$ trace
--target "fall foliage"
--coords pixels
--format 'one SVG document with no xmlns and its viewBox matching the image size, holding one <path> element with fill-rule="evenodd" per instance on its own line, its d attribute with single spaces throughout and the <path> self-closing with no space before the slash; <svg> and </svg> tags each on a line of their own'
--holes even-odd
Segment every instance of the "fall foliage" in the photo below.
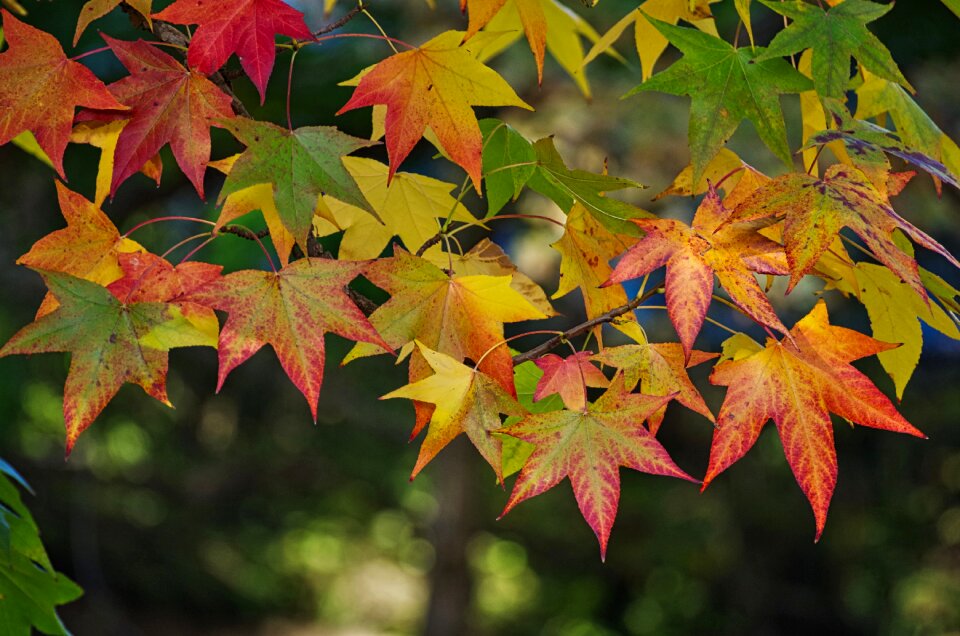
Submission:
<svg viewBox="0 0 960 636">
<path fill-rule="evenodd" d="M 280 0 L 177 1 L 158 12 L 145 1 L 122 3 L 143 28 L 143 40 L 122 41 L 103 33 L 104 50 L 88 52 L 116 56 L 128 74 L 106 85 L 48 34 L 1 10 L 7 49 L 0 54 L 0 145 L 32 136 L 36 153 L 48 158 L 66 227 L 41 237 L 17 262 L 35 271 L 50 289 L 35 318 L 3 344 L 0 355 L 70 352 L 63 407 L 67 454 L 124 383 L 133 383 L 165 405 L 169 350 L 197 346 L 217 348 L 219 392 L 230 373 L 268 343 L 315 418 L 322 400 L 327 332 L 356 343 L 341 363 L 383 354 L 406 366 L 409 383 L 382 396 L 411 401 L 413 438 L 426 429 L 412 478 L 463 432 L 502 483 L 518 473 L 502 514 L 569 478 L 580 510 L 606 555 L 620 496 L 620 467 L 709 485 L 749 451 L 770 419 L 777 428 L 787 462 L 813 511 L 816 540 L 821 539 L 838 474 L 831 413 L 860 426 L 924 437 L 884 393 L 902 397 L 920 357 L 922 323 L 959 340 L 957 289 L 917 264 L 914 244 L 932 252 L 955 274 L 960 262 L 892 202 L 914 175 L 904 163 L 930 174 L 935 188 L 958 186 L 960 151 L 912 99 L 913 87 L 869 26 L 893 6 L 865 0 L 735 3 L 741 21 L 735 37 L 718 31 L 711 12 L 718 1 L 645 0 L 602 35 L 557 0 L 460 0 L 466 19 L 416 46 L 382 34 L 348 31 L 349 18 L 322 28 Z M 540 82 L 561 81 L 543 73 L 550 53 L 586 96 L 590 64 L 603 54 L 621 57 L 616 41 L 632 26 L 644 80 L 624 97 L 654 91 L 689 98 L 689 165 L 659 197 L 675 197 L 687 216 L 662 219 L 635 204 L 643 175 L 610 175 L 605 166 L 570 167 L 551 136 L 531 140 L 511 124 L 511 111 L 532 109 L 496 68 L 496 55 L 523 35 Z M 371 139 L 349 136 L 333 125 L 293 127 L 290 112 L 298 50 L 352 37 L 383 40 L 385 55 L 372 67 L 331 70 L 353 93 L 336 115 L 370 107 Z M 102 207 L 138 173 L 166 179 L 159 152 L 166 146 L 201 199 L 208 175 L 225 174 L 211 219 L 157 216 L 121 234 Z M 549 294 L 515 264 L 490 228 L 520 222 L 559 225 L 557 283 Z M 675 401 L 714 427 L 708 466 L 677 466 L 657 436 Z M 278 58 L 289 58 L 286 122 L 251 118 L 232 85 L 249 79 L 263 103 Z M 69 142 L 94 144 L 103 152 L 92 202 L 66 185 L 63 156 Z M 223 273 L 221 265 L 197 260 L 203 247 L 229 233 L 262 251 L 262 267 Z M 188 255 L 176 262 L 166 250 L 136 242 L 136 229 L 155 222 L 200 224 Z M 697 350 L 698 337 L 720 304 L 749 317 L 762 344 L 735 329 L 720 351 Z M 745 120 L 783 167 L 769 176 L 742 161 L 726 144 Z M 873 335 L 830 324 L 826 307 L 845 298 L 864 307 Z M 403 169 L 415 147 L 431 144 L 438 175 L 459 171 L 461 185 Z M 688 368 L 713 364 L 709 382 L 727 391 L 716 415 L 688 374 Z M 643 317 L 665 309 L 676 334 L 676 342 L 649 342 Z M 766 46 L 755 45 L 752 16 L 782 15 L 786 24 Z M 808 314 L 789 329 L 780 317 L 783 294 L 805 295 Z M 90 23 L 122 5 L 90 0 L 78 15 L 75 44 Z M 876 354 L 893 384 L 879 387 L 850 363 Z M 551 301 L 577 291 L 583 301 L 559 330 Z M 521 197 L 528 191 L 551 204 L 556 216 L 525 213 Z M 226 131 L 244 150 L 219 157 L 210 136 Z M 241 224 L 245 214 L 260 211 L 268 229 L 259 233 Z M 517 391 L 532 362 L 541 373 L 532 392 Z M 784 119 L 784 101 L 797 101 L 803 122 Z M 473 189 L 486 209 L 469 209 L 463 199 Z M 235 53 L 247 79 L 224 68 Z M 802 126 L 804 138 L 791 146 L 787 129 Z M 677 50 L 669 65 L 661 59 L 670 45 Z M 512 351 L 518 339 L 540 343 Z"/>
</svg>

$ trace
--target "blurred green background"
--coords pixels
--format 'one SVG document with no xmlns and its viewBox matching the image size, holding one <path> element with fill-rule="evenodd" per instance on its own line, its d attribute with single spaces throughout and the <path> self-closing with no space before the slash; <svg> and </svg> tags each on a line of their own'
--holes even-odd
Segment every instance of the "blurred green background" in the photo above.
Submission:
<svg viewBox="0 0 960 636">
<path fill-rule="evenodd" d="M 836 424 L 840 480 L 823 540 L 815 545 L 812 515 L 784 460 L 774 429 L 766 430 L 755 450 L 702 494 L 691 484 L 624 471 L 621 507 L 605 565 L 566 484 L 495 521 L 508 495 L 464 438 L 454 443 L 414 482 L 407 481 L 418 443 L 406 444 L 413 413 L 408 404 L 374 399 L 405 382 L 405 371 L 384 357 L 336 367 L 348 344 L 332 336 L 317 426 L 271 352 L 263 352 L 231 375 L 222 394 L 215 396 L 216 358 L 212 350 L 177 350 L 171 354 L 171 411 L 129 386 L 122 390 L 64 463 L 61 394 L 69 357 L 57 355 L 0 359 L 0 453 L 28 478 L 38 493 L 29 500 L 55 565 L 84 587 L 86 595 L 60 612 L 75 634 L 202 635 L 533 634 L 572 636 L 619 634 L 960 634 L 960 346 L 929 331 L 921 365 L 900 406 L 905 416 L 931 437 L 925 441 Z M 618 100 L 641 76 L 627 36 L 618 47 L 629 63 L 602 58 L 588 70 L 595 97 L 589 102 L 550 59 L 542 89 L 537 87 L 531 55 L 522 41 L 491 62 L 538 111 L 498 113 L 531 137 L 553 133 L 569 165 L 597 171 L 608 157 L 611 172 L 651 185 L 633 200 L 664 214 L 688 218 L 696 204 L 687 198 L 648 203 L 685 164 L 688 100 L 655 94 Z M 35 240 L 64 224 L 56 206 L 53 172 L 10 145 L 0 150 L 1 263 L 0 337 L 4 339 L 30 320 L 44 292 L 38 276 L 12 264 Z M 960 135 L 960 22 L 936 0 L 903 1 L 873 27 L 918 90 L 918 101 L 954 140 Z M 294 125 L 334 124 L 357 135 L 369 134 L 369 109 L 333 117 L 350 93 L 336 84 L 389 53 L 381 42 L 348 40 L 308 48 L 298 56 L 293 91 Z M 166 173 L 160 189 L 139 175 L 126 183 L 105 210 L 122 230 L 158 214 L 214 215 L 213 201 L 199 202 L 165 150 Z M 439 0 L 436 12 L 417 0 L 366 2 L 389 34 L 414 43 L 465 23 L 454 0 Z M 899 212 L 958 252 L 958 193 L 949 189 L 938 199 L 928 178 L 919 177 L 897 201 Z M 553 292 L 557 268 L 553 227 L 500 224 L 494 236 L 526 271 Z M 708 421 L 672 405 L 660 438 L 681 467 L 696 475 L 705 469 L 711 432 Z M 81 1 L 25 2 L 29 22 L 69 42 Z M 282 123 L 288 53 L 280 55 L 264 107 L 245 78 L 235 84 L 255 117 Z M 260 267 L 256 247 L 227 235 L 199 256 L 231 267 Z M 72 144 L 66 162 L 71 187 L 92 197 L 96 150 Z M 96 28 L 127 40 L 139 36 L 122 13 L 116 11 L 89 30 L 73 53 L 101 47 Z M 567 2 L 602 32 L 637 3 L 607 0 L 590 10 Z M 759 168 L 781 170 L 746 125 L 731 145 Z M 462 175 L 421 147 L 403 167 L 460 182 Z M 867 329 L 863 308 L 831 292 L 826 295 L 835 322 Z M 160 251 L 196 229 L 174 226 L 145 228 L 135 238 Z M 814 303 L 813 284 L 776 303 L 788 325 Z M 123 70 L 107 53 L 85 59 L 103 79 L 118 78 Z M 721 33 L 729 39 L 737 24 L 731 0 L 714 5 Z M 754 14 L 761 44 L 780 26 L 775 15 L 758 6 Z M 655 339 L 675 338 L 663 316 L 642 315 Z M 703 368 L 693 374 L 714 410 L 722 399 Z M 794 148 L 799 130 L 796 98 L 783 99 Z M 550 212 L 550 205 L 536 195 L 522 197 L 516 211 Z M 311 27 L 324 24 L 320 0 L 302 0 Z M 217 133 L 214 158 L 236 152 L 236 142 Z M 724 333 L 708 326 L 699 347 L 716 350 Z M 874 360 L 862 365 L 889 394 L 893 388 Z M 556 303 L 574 321 L 582 315 L 578 297 Z M 346 29 L 373 33 L 373 25 L 359 16 Z M 716 313 L 727 322 L 751 330 L 733 314 Z M 483 202 L 467 199 L 479 214 Z"/>
</svg>

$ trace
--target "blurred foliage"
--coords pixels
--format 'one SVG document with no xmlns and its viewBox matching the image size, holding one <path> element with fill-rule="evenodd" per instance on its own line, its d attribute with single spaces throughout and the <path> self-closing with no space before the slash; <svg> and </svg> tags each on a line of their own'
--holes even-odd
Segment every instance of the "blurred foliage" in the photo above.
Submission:
<svg viewBox="0 0 960 636">
<path fill-rule="evenodd" d="M 754 452 L 701 495 L 691 485 L 624 472 L 621 507 L 606 564 L 599 563 L 594 540 L 565 487 L 538 498 L 495 523 L 506 497 L 487 467 L 459 440 L 412 483 L 407 480 L 417 449 L 405 443 L 413 418 L 410 406 L 373 399 L 406 382 L 404 372 L 385 359 L 362 360 L 327 372 L 317 427 L 271 354 L 262 354 L 232 375 L 221 395 L 213 395 L 217 362 L 207 350 L 173 352 L 169 390 L 176 411 L 143 398 L 140 390 L 126 386 L 64 464 L 60 387 L 68 365 L 66 355 L 3 359 L 0 370 L 0 452 L 28 475 L 38 491 L 32 506 L 53 561 L 86 590 L 84 598 L 61 609 L 63 620 L 78 634 L 235 635 L 406 634 L 423 630 L 434 583 L 453 549 L 469 586 L 468 626 L 473 633 L 578 636 L 617 634 L 960 634 L 960 358 L 960 348 L 931 331 L 924 360 L 900 407 L 932 439 L 921 441 L 836 426 L 841 471 L 827 532 L 815 546 L 808 508 L 769 429 Z M 631 202 L 646 203 L 686 165 L 686 104 L 660 94 L 617 100 L 640 79 L 636 60 L 599 59 L 589 70 L 595 98 L 588 104 L 558 66 L 548 60 L 542 89 L 524 42 L 490 62 L 538 112 L 513 114 L 510 124 L 531 138 L 551 134 L 570 165 L 598 170 L 607 157 L 611 173 L 637 179 L 651 188 Z M 0 236 L 0 281 L 7 297 L 0 308 L 0 338 L 29 321 L 44 292 L 39 277 L 9 265 L 40 236 L 61 226 L 50 169 L 11 146 L 0 149 L 0 212 L 7 221 Z M 921 104 L 950 136 L 960 138 L 960 47 L 957 19 L 936 0 L 900 3 L 874 27 L 918 90 Z M 369 110 L 332 118 L 350 94 L 336 83 L 383 56 L 382 43 L 351 40 L 301 52 L 294 78 L 294 125 L 335 124 L 356 135 L 369 133 Z M 106 208 L 122 230 L 155 213 L 212 215 L 172 168 L 158 189 L 144 179 L 132 179 Z M 370 8 L 390 35 L 419 42 L 442 28 L 465 24 L 454 0 L 442 0 L 432 12 L 421 2 L 381 1 Z M 929 183 L 915 183 L 900 198 L 912 220 L 957 251 L 957 192 L 935 198 Z M 672 406 L 660 436 L 680 466 L 696 474 L 706 465 L 711 429 L 705 420 Z M 524 271 L 554 290 L 553 227 L 495 234 Z M 56 9 L 28 0 L 29 22 L 68 41 L 81 1 L 58 0 Z M 236 87 L 257 118 L 283 121 L 287 56 L 282 55 L 264 107 L 244 79 Z M 91 197 L 97 152 L 75 144 L 66 153 L 70 186 Z M 258 248 L 228 236 L 210 247 L 204 258 L 234 268 L 258 264 Z M 592 10 L 569 2 L 602 32 L 637 2 L 605 0 Z M 760 168 L 776 168 L 748 128 L 735 137 L 731 147 Z M 169 246 L 192 229 L 150 227 L 137 237 L 150 247 Z M 119 38 L 139 37 L 123 14 L 115 11 L 96 25 Z M 693 201 L 669 197 L 650 206 L 665 216 L 690 213 Z M 753 21 L 758 44 L 768 40 L 778 16 L 757 9 Z M 732 1 L 715 5 L 720 31 L 729 37 L 737 26 Z M 86 59 L 102 77 L 119 77 L 122 68 L 106 54 Z M 832 315 L 839 323 L 866 325 L 862 309 L 840 304 Z M 517 210 L 550 214 L 552 204 L 535 194 L 521 197 Z M 722 395 L 697 368 L 692 374 L 715 410 Z M 422 143 L 404 169 L 424 172 L 432 150 Z M 664 316 L 643 316 L 653 338 L 671 333 Z M 441 539 L 452 516 L 460 524 L 462 540 L 453 548 Z M 323 23 L 322 2 L 301 2 L 312 24 Z M 215 136 L 215 158 L 237 148 L 225 135 Z M 874 360 L 864 366 L 884 389 L 893 390 Z M 76 50 L 100 47 L 96 29 L 89 29 Z M 328 359 L 340 360 L 348 345 L 331 337 Z M 573 316 L 581 301 L 572 295 L 557 306 Z M 716 347 L 724 333 L 707 327 L 703 335 Z M 459 481 L 468 484 L 458 500 L 448 490 Z M 785 98 L 788 120 L 796 121 L 796 103 Z M 468 198 L 470 208 L 480 213 L 486 202 Z M 732 312 L 722 320 L 746 327 Z"/>
</svg>

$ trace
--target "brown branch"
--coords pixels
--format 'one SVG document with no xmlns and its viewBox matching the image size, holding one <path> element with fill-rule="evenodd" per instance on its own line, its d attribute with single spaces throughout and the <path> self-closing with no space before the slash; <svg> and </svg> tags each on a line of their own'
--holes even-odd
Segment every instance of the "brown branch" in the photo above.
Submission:
<svg viewBox="0 0 960 636">
<path fill-rule="evenodd" d="M 416 251 L 415 256 L 418 257 L 422 257 L 425 252 L 431 247 L 440 243 L 444 237 L 445 233 L 441 231 L 436 234 L 429 239 Z"/>
<path fill-rule="evenodd" d="M 225 225 L 218 230 L 218 233 L 226 234 L 230 234 L 252 241 L 257 241 L 258 239 L 262 239 L 269 235 L 269 230 L 263 230 L 256 233 L 243 226 L 230 224 L 232 225 Z"/>
<path fill-rule="evenodd" d="M 313 33 L 315 38 L 338 29 L 344 26 L 357 15 L 363 11 L 365 7 L 361 0 L 355 7 L 339 19 L 329 24 L 323 26 L 318 30 Z"/>
<path fill-rule="evenodd" d="M 518 365 L 524 362 L 536 359 L 568 340 L 583 334 L 600 325 L 612 322 L 617 318 L 632 311 L 638 307 L 645 301 L 657 293 L 662 291 L 662 287 L 656 287 L 647 291 L 647 292 L 624 305 L 613 309 L 602 315 L 584 322 L 571 328 L 539 345 L 523 353 L 519 354 L 513 358 L 513 364 Z"/>
</svg>

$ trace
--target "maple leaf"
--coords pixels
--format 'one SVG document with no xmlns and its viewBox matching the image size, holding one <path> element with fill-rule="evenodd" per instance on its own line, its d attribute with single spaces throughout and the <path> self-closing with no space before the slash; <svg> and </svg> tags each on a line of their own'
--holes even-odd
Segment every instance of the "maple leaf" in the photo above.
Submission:
<svg viewBox="0 0 960 636">
<path fill-rule="evenodd" d="M 312 39 L 313 35 L 305 23 L 302 13 L 281 0 L 232 0 L 217 2 L 201 0 L 178 0 L 162 11 L 154 14 L 153 18 L 179 24 L 199 24 L 190 42 L 187 58 L 189 66 L 208 76 L 218 70 L 234 52 L 238 55 L 243 69 L 257 88 L 263 104 L 267 84 L 275 62 L 275 36 L 282 35 L 297 39 Z"/>
<path fill-rule="evenodd" d="M 620 490 L 619 467 L 625 467 L 651 474 L 675 477 L 698 483 L 676 465 L 663 447 L 642 423 L 653 412 L 668 402 L 673 396 L 649 396 L 626 392 L 622 376 L 617 375 L 607 391 L 585 412 L 566 410 L 524 416 L 521 421 L 501 429 L 500 433 L 516 437 L 536 446 L 520 473 L 501 516 L 505 515 L 519 503 L 549 490 L 566 477 L 570 479 L 581 513 L 598 538 L 603 560 L 617 510 Z"/>
<path fill-rule="evenodd" d="M 628 301 L 626 293 L 621 285 L 601 286 L 614 271 L 608 263 L 636 243 L 636 238 L 610 232 L 601 224 L 581 205 L 577 204 L 570 211 L 567 217 L 563 236 L 551 246 L 561 254 L 560 275 L 557 291 L 553 294 L 553 298 L 562 297 L 577 289 L 581 291 L 588 319 L 596 318 L 616 308 L 626 305 Z M 638 342 L 645 342 L 646 338 L 633 313 L 629 312 L 621 321 L 615 321 L 612 325 Z M 598 326 L 593 332 L 599 337 L 602 329 Z"/>
<path fill-rule="evenodd" d="M 679 343 L 651 343 L 642 345 L 623 345 L 605 348 L 591 358 L 619 369 L 623 372 L 625 388 L 632 391 L 639 383 L 641 393 L 654 396 L 675 395 L 674 399 L 682 405 L 714 422 L 714 417 L 690 379 L 686 369 L 716 358 L 717 354 L 693 350 L 687 363 L 685 353 Z M 667 406 L 666 404 L 653 412 L 648 419 L 650 431 L 655 435 L 663 421 Z"/>
<path fill-rule="evenodd" d="M 547 20 L 542 0 L 460 0 L 461 11 L 469 10 L 469 21 L 465 39 L 469 39 L 488 23 L 509 1 L 516 10 L 537 65 L 538 83 L 542 84 L 543 69 L 548 31 Z"/>
<path fill-rule="evenodd" d="M 755 192 L 740 205 L 731 217 L 731 221 L 748 221 L 785 215 L 783 235 L 791 276 L 788 290 L 792 289 L 806 273 L 810 271 L 843 227 L 849 227 L 863 240 L 876 258 L 925 298 L 926 293 L 919 277 L 916 261 L 897 247 L 892 238 L 894 230 L 900 229 L 915 242 L 943 256 L 957 268 L 960 264 L 942 245 L 898 215 L 890 205 L 888 200 L 860 170 L 843 164 L 829 166 L 822 179 L 802 173 L 790 173 L 777 178 Z"/>
<path fill-rule="evenodd" d="M 480 123 L 484 133 L 483 168 L 487 184 L 489 203 L 488 217 L 498 212 L 507 201 L 517 197 L 526 185 L 552 200 L 564 211 L 569 211 L 576 202 L 585 208 L 610 231 L 626 234 L 636 234 L 636 229 L 628 221 L 633 218 L 652 217 L 650 213 L 631 204 L 606 196 L 608 192 L 636 188 L 641 189 L 645 186 L 631 179 L 568 168 L 556 148 L 553 139 L 548 137 L 531 143 L 509 126 L 497 120 L 485 120 Z"/>
<path fill-rule="evenodd" d="M 585 58 L 583 40 L 593 43 L 598 41 L 599 35 L 586 20 L 557 0 L 539 0 L 539 11 L 535 8 L 533 0 L 522 0 L 525 5 L 523 15 L 520 10 L 521 0 L 515 0 L 504 4 L 502 9 L 485 25 L 485 32 L 506 34 L 479 51 L 479 60 L 484 61 L 490 59 L 509 46 L 523 35 L 527 35 L 536 56 L 535 46 L 539 46 L 541 35 L 538 22 L 538 13 L 542 12 L 545 23 L 544 33 L 546 50 L 557 63 L 569 74 L 585 97 L 590 98 L 591 93 L 585 70 Z M 613 50 L 609 54 L 622 61 L 621 57 Z"/>
<path fill-rule="evenodd" d="M 370 320 L 391 349 L 399 349 L 417 340 L 429 348 L 459 360 L 468 358 L 479 365 L 479 370 L 494 379 L 510 394 L 514 395 L 512 358 L 507 347 L 503 345 L 503 323 L 546 318 L 545 314 L 518 292 L 511 288 L 511 276 L 470 275 L 466 276 L 450 275 L 427 260 L 412 255 L 396 246 L 393 258 L 375 260 L 363 272 L 365 277 L 391 294 L 391 298 L 371 313 Z M 359 343 L 344 361 L 384 352 L 381 348 Z M 411 380 L 418 380 L 425 376 L 425 368 L 411 362 Z"/>
<path fill-rule="evenodd" d="M 483 136 L 482 165 L 488 209 L 486 217 L 494 216 L 510 201 L 515 201 L 537 169 L 537 155 L 531 143 L 511 126 L 497 119 L 482 119 L 479 123 Z"/>
<path fill-rule="evenodd" d="M 856 296 L 867 310 L 874 338 L 882 341 L 903 343 L 899 347 L 878 353 L 881 365 L 894 382 L 897 398 L 902 399 L 904 391 L 919 361 L 923 342 L 921 320 L 943 334 L 956 340 L 960 340 L 960 332 L 957 325 L 940 306 L 920 297 L 911 289 L 903 284 L 895 274 L 885 267 L 869 263 L 861 262 L 855 265 L 851 276 L 832 282 L 833 286 L 845 293 Z"/>
<path fill-rule="evenodd" d="M 604 52 L 610 49 L 628 28 L 633 24 L 635 45 L 641 64 L 642 80 L 649 79 L 657 62 L 668 45 L 668 41 L 647 18 L 653 18 L 674 25 L 683 20 L 711 35 L 718 35 L 709 5 L 720 0 L 646 0 L 637 8 L 631 11 L 607 31 L 594 45 L 586 57 L 584 63 L 588 63 Z"/>
<path fill-rule="evenodd" d="M 888 114 L 905 149 L 914 149 L 942 164 L 945 171 L 951 176 L 960 174 L 960 150 L 955 142 L 942 131 L 909 95 L 904 89 L 895 83 L 874 75 L 863 70 L 864 80 L 861 86 L 857 88 L 857 119 L 874 118 Z M 940 173 L 925 167 L 939 184 Z M 908 161 L 917 162 L 917 157 L 913 156 L 901 157 Z M 888 140 L 884 145 L 895 147 L 899 145 Z M 960 183 L 954 178 L 953 185 L 960 188 Z M 826 129 L 825 123 L 820 129 Z"/>
<path fill-rule="evenodd" d="M 380 221 L 359 208 L 327 196 L 326 203 L 336 221 L 337 228 L 327 223 L 318 236 L 325 235 L 341 229 L 345 230 L 338 254 L 340 259 L 357 260 L 378 258 L 392 237 L 398 236 L 409 251 L 416 252 L 428 240 L 435 236 L 441 227 L 437 219 L 447 218 L 466 223 L 474 223 L 475 219 L 461 203 L 449 194 L 456 185 L 415 173 L 397 172 L 390 181 L 388 166 L 372 159 L 355 157 L 343 157 L 344 165 L 377 215 Z M 324 220 L 314 216 L 314 229 Z M 440 251 L 437 246 L 427 251 L 434 252 Z"/>
<path fill-rule="evenodd" d="M 188 346 L 215 346 L 216 340 L 208 331 L 189 328 L 189 321 L 183 321 L 181 308 L 176 303 L 158 302 L 124 302 L 101 285 L 58 272 L 38 270 L 60 304 L 56 310 L 21 329 L 0 350 L 0 356 L 49 352 L 72 352 L 72 357 L 64 391 L 64 414 L 66 429 L 66 453 L 70 453 L 80 435 L 95 419 L 124 383 L 137 383 L 149 395 L 169 406 L 166 387 L 169 348 Z M 174 320 L 179 331 L 172 345 L 154 332 L 163 327 Z"/>
<path fill-rule="evenodd" d="M 68 59 L 55 38 L 20 21 L 5 10 L 0 10 L 3 21 L 3 33 L 10 47 L 0 55 L 0 145 L 7 143 L 25 131 L 31 131 L 40 147 L 49 158 L 58 174 L 64 178 L 63 155 L 69 140 L 75 108 L 81 106 L 92 108 L 122 110 L 126 109 L 91 71 L 81 64 Z"/>
<path fill-rule="evenodd" d="M 220 213 L 213 230 L 216 234 L 225 226 L 235 220 L 255 210 L 260 210 L 269 232 L 270 239 L 277 253 L 281 266 L 286 266 L 296 242 L 293 236 L 286 228 L 281 219 L 275 203 L 272 184 L 260 183 L 238 190 L 224 197 Z M 228 175 L 240 155 L 234 155 L 221 160 L 210 162 L 210 166 Z"/>
<path fill-rule="evenodd" d="M 230 195 L 254 185 L 266 183 L 272 184 L 276 209 L 283 224 L 304 250 L 315 212 L 333 221 L 332 214 L 319 197 L 324 193 L 377 216 L 343 163 L 342 157 L 359 148 L 370 146 L 370 142 L 343 134 L 335 128 L 323 126 L 303 127 L 290 131 L 270 123 L 238 117 L 220 121 L 217 125 L 225 128 L 248 147 L 234 163 L 219 195 L 220 202 Z"/>
<path fill-rule="evenodd" d="M 229 373 L 268 343 L 272 346 L 285 372 L 306 399 L 315 422 L 325 363 L 324 333 L 331 332 L 354 341 L 370 342 L 386 348 L 390 348 L 343 289 L 365 269 L 366 263 L 310 258 L 296 261 L 276 272 L 245 270 L 234 272 L 190 294 L 186 298 L 226 312 L 228 316 L 219 338 L 219 367 L 217 391 L 221 389 Z"/>
<path fill-rule="evenodd" d="M 510 287 L 519 293 L 531 304 L 548 317 L 557 315 L 542 288 L 528 276 L 519 271 L 502 248 L 485 237 L 464 254 L 453 254 L 428 250 L 423 257 L 442 268 L 449 268 L 458 276 L 486 275 L 491 276 L 511 276 Z"/>
<path fill-rule="evenodd" d="M 866 24 L 880 18 L 893 8 L 893 4 L 880 4 L 863 0 L 848 0 L 828 9 L 797 0 L 780 1 L 760 0 L 768 8 L 793 20 L 792 24 L 777 34 L 757 60 L 762 61 L 794 54 L 806 49 L 813 49 L 812 67 L 813 79 L 818 93 L 824 97 L 843 97 L 850 79 L 850 59 L 854 56 L 862 66 L 875 74 L 913 90 L 898 68 L 885 46 L 866 28 Z"/>
<path fill-rule="evenodd" d="M 150 16 L 152 12 L 152 0 L 88 0 L 82 8 L 79 16 L 73 41 L 74 48 L 80 37 L 90 23 L 104 16 L 121 4 L 122 2 L 136 11 L 146 20 L 148 27 L 152 27 Z"/>
<path fill-rule="evenodd" d="M 756 232 L 757 223 L 726 223 L 731 213 L 724 208 L 715 189 L 711 189 L 699 206 L 691 227 L 680 221 L 665 219 L 640 219 L 633 221 L 646 233 L 645 237 L 627 251 L 604 286 L 640 277 L 666 265 L 665 295 L 669 314 L 688 358 L 704 321 L 712 298 L 715 275 L 732 300 L 749 316 L 760 324 L 787 333 L 786 327 L 780 321 L 753 273 L 787 274 L 786 262 L 780 245 Z"/>
<path fill-rule="evenodd" d="M 71 134 L 70 141 L 76 143 L 85 143 L 100 149 L 101 153 L 97 170 L 96 185 L 94 201 L 98 206 L 103 204 L 110 193 L 114 170 L 116 148 L 121 132 L 128 122 L 127 120 L 115 120 L 113 121 L 94 121 L 79 123 L 75 126 Z M 140 168 L 140 172 L 153 180 L 159 187 L 163 168 L 161 157 L 157 153 Z"/>
<path fill-rule="evenodd" d="M 104 39 L 130 74 L 107 87 L 116 98 L 130 106 L 130 111 L 113 114 L 88 111 L 82 112 L 79 121 L 129 119 L 120 133 L 115 150 L 111 194 L 129 177 L 137 172 L 158 153 L 165 144 L 169 143 L 176 161 L 202 198 L 204 194 L 203 179 L 211 151 L 210 126 L 215 120 L 232 117 L 231 98 L 200 73 L 187 70 L 174 58 L 145 41 L 126 42 L 103 35 Z"/>
<path fill-rule="evenodd" d="M 692 98 L 689 132 L 694 182 L 698 182 L 705 167 L 735 131 L 743 119 L 750 119 L 762 140 L 787 166 L 793 165 L 778 95 L 785 93 L 799 93 L 812 87 L 810 81 L 783 59 L 762 59 L 763 47 L 736 48 L 717 37 L 692 29 L 674 26 L 658 20 L 650 19 L 656 29 L 684 54 L 683 58 L 626 94 L 631 95 L 641 91 L 658 91 L 676 95 L 688 95 Z"/>
<path fill-rule="evenodd" d="M 890 170 L 889 163 L 883 153 L 897 157 L 922 169 L 933 177 L 939 193 L 940 180 L 960 189 L 960 179 L 943 163 L 934 157 L 940 156 L 955 169 L 960 165 L 960 149 L 948 138 L 935 147 L 924 145 L 914 147 L 905 142 L 899 132 L 893 132 L 875 124 L 851 118 L 840 103 L 827 100 L 835 124 L 834 128 L 811 135 L 803 149 L 842 141 L 854 163 L 867 174 L 876 173 L 882 180 Z M 929 156 L 921 150 L 930 150 L 935 153 Z M 920 142 L 910 134 L 910 142 Z M 911 125 L 907 123 L 908 133 Z"/>
<path fill-rule="evenodd" d="M 704 488 L 723 471 L 741 458 L 754 444 L 767 420 L 774 419 L 788 463 L 812 507 L 816 525 L 816 540 L 821 536 L 837 477 L 837 462 L 830 412 L 864 426 L 924 437 L 922 433 L 909 424 L 869 379 L 849 363 L 855 360 L 895 348 L 896 344 L 883 343 L 853 330 L 830 325 L 825 302 L 820 300 L 806 317 L 800 320 L 791 331 L 793 342 L 769 340 L 762 350 L 733 361 L 724 361 L 715 367 L 710 379 L 713 384 L 728 387 L 718 418 L 711 449 L 709 464 L 703 484 Z"/>
<path fill-rule="evenodd" d="M 467 171 L 477 192 L 481 192 L 481 162 L 482 134 L 471 106 L 516 106 L 533 110 L 513 90 L 500 75 L 484 65 L 462 46 L 463 32 L 447 31 L 432 39 L 417 49 L 396 54 L 379 63 L 362 77 L 351 98 L 337 114 L 365 106 L 386 105 L 386 142 L 389 158 L 391 177 L 422 136 L 429 124 L 449 158 Z"/>
<path fill-rule="evenodd" d="M 17 264 L 25 265 L 34 269 L 66 273 L 105 286 L 121 278 L 124 274 L 117 259 L 121 253 L 145 251 L 140 244 L 121 235 L 115 226 L 99 207 L 57 181 L 56 188 L 61 212 L 67 222 L 66 228 L 52 232 L 34 243 L 30 250 L 17 260 Z M 35 317 L 39 318 L 54 310 L 58 304 L 54 295 L 47 293 Z"/>
<path fill-rule="evenodd" d="M 466 366 L 447 355 L 433 351 L 418 342 L 416 346 L 435 374 L 384 395 L 381 399 L 404 398 L 432 404 L 436 406 L 431 415 L 428 431 L 411 475 L 411 480 L 448 444 L 461 433 L 466 433 L 472 443 L 495 471 L 499 482 L 503 482 L 501 439 L 489 434 L 501 427 L 501 414 L 520 415 L 524 411 L 513 397 L 506 393 L 499 384 L 474 368 Z"/>
<path fill-rule="evenodd" d="M 544 372 L 536 387 L 533 400 L 539 401 L 552 394 L 559 394 L 567 409 L 585 411 L 587 404 L 587 387 L 607 387 L 610 383 L 600 370 L 591 363 L 591 356 L 589 352 L 581 351 L 564 358 L 554 354 L 547 354 L 535 360 L 535 364 Z"/>
</svg>

